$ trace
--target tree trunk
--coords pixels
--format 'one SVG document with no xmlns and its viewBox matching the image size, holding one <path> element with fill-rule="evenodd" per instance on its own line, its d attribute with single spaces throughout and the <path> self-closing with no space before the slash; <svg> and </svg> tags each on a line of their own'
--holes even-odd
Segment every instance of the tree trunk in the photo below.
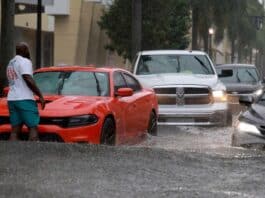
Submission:
<svg viewBox="0 0 265 198">
<path fill-rule="evenodd" d="M 204 30 L 203 37 L 204 51 L 207 53 L 209 53 L 209 39 L 208 28 L 207 26 Z"/>
<path fill-rule="evenodd" d="M 137 52 L 141 50 L 142 30 L 142 0 L 132 0 L 132 41 L 131 60 L 133 60 Z"/>
<path fill-rule="evenodd" d="M 238 47 L 238 51 L 237 49 L 238 53 L 238 62 L 242 62 L 242 43 L 241 45 L 240 40 L 237 47 Z"/>
<path fill-rule="evenodd" d="M 198 17 L 199 19 L 198 14 L 198 10 L 197 8 L 193 8 L 192 13 L 192 50 L 198 50 Z"/>
<path fill-rule="evenodd" d="M 234 63 L 235 59 L 235 42 L 233 38 L 231 41 L 231 63 Z"/>
<path fill-rule="evenodd" d="M 1 7 L 2 12 L 1 17 L 2 17 L 1 22 L 1 35 L 0 60 L 0 94 L 2 94 L 3 87 L 7 85 L 6 75 L 5 71 L 9 61 L 14 55 L 14 45 L 15 47 L 14 38 L 14 25 L 15 5 L 15 0 L 1 0 Z"/>
<path fill-rule="evenodd" d="M 252 51 L 253 51 L 252 47 L 249 47 L 249 63 L 252 64 L 253 56 Z M 256 49 L 256 51 L 257 51 L 257 50 Z"/>
</svg>

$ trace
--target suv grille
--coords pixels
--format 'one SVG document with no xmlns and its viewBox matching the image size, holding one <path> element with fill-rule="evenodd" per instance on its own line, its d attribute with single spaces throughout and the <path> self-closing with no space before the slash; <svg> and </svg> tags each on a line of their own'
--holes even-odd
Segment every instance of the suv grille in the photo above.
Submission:
<svg viewBox="0 0 265 198">
<path fill-rule="evenodd" d="M 158 98 L 158 102 L 159 104 L 168 105 L 195 105 L 208 104 L 212 102 L 212 99 L 211 92 L 208 87 L 155 87 L 154 90 Z"/>
</svg>

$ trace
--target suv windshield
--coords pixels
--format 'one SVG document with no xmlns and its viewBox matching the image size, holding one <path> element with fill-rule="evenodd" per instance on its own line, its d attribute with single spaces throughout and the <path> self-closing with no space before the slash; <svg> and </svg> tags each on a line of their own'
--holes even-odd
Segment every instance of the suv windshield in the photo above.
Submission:
<svg viewBox="0 0 265 198">
<path fill-rule="evenodd" d="M 256 69 L 254 68 L 240 67 L 242 68 L 218 68 L 216 69 L 219 76 L 223 83 L 250 83 L 254 84 L 258 82 L 259 81 L 259 77 Z M 223 75 L 221 74 L 226 74 L 224 73 L 229 73 L 229 75 Z"/>
<path fill-rule="evenodd" d="M 65 71 L 63 72 L 42 72 L 34 74 L 34 79 L 37 85 L 40 89 L 42 93 L 46 94 L 59 95 L 70 95 L 93 96 L 109 96 L 109 78 L 107 73 L 97 72 L 85 72 Z"/>
<path fill-rule="evenodd" d="M 140 58 L 136 73 L 138 75 L 158 74 L 165 73 L 179 73 L 200 74 L 214 74 L 214 72 L 208 59 L 205 55 L 180 55 L 171 54 L 167 55 L 142 55 Z"/>
</svg>

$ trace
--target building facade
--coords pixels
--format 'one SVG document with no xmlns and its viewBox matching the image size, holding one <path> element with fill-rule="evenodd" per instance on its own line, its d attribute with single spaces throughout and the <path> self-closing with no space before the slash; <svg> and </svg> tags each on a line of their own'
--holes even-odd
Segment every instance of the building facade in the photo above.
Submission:
<svg viewBox="0 0 265 198">
<path fill-rule="evenodd" d="M 111 2 L 111 0 L 42 0 L 44 7 L 42 15 L 42 66 L 61 65 L 86 65 L 93 64 L 97 66 L 111 66 L 124 67 L 125 61 L 114 53 L 105 49 L 105 45 L 109 42 L 108 38 L 98 25 L 98 21 L 102 15 L 103 11 Z M 16 11 L 15 20 L 16 37 L 15 35 L 16 42 L 23 41 L 29 43 L 33 61 L 35 64 L 36 40 L 36 33 L 37 19 L 36 8 L 37 0 L 16 0 Z"/>
</svg>

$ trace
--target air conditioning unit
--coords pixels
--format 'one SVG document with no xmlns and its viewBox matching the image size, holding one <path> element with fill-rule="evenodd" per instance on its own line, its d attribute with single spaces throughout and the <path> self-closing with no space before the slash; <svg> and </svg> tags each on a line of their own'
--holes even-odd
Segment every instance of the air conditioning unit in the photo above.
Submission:
<svg viewBox="0 0 265 198">
<path fill-rule="evenodd" d="M 49 5 L 45 6 L 45 13 L 49 15 L 69 15 L 70 13 L 70 1 L 68 0 L 55 0 L 52 5 Z"/>
</svg>

